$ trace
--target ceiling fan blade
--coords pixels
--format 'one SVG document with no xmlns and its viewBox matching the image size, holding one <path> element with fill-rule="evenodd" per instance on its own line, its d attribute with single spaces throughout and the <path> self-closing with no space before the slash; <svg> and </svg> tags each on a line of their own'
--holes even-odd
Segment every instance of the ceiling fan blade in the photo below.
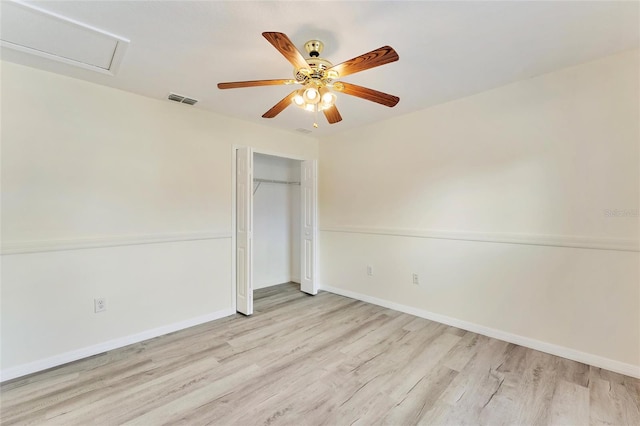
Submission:
<svg viewBox="0 0 640 426">
<path fill-rule="evenodd" d="M 225 89 L 240 88 L 251 87 L 264 86 L 279 85 L 296 84 L 295 80 L 289 79 L 274 79 L 272 80 L 262 80 L 248 81 L 228 82 L 218 83 L 217 87 L 220 89 Z"/>
<path fill-rule="evenodd" d="M 285 58 L 297 69 L 303 68 L 310 69 L 305 59 L 286 34 L 277 32 L 263 32 L 262 34 Z"/>
<path fill-rule="evenodd" d="M 367 53 L 366 53 L 334 66 L 329 70 L 334 70 L 338 72 L 340 77 L 342 77 L 376 67 L 396 61 L 400 58 L 397 53 L 391 46 L 384 46 Z"/>
<path fill-rule="evenodd" d="M 334 124 L 341 121 L 343 119 L 342 118 L 336 106 L 334 105 L 329 108 L 323 110 L 323 112 L 327 120 L 330 124 Z"/>
<path fill-rule="evenodd" d="M 276 104 L 269 110 L 262 115 L 263 118 L 274 118 L 287 107 L 291 105 L 293 97 L 297 94 L 297 90 L 295 90 L 289 94 Z"/>
<path fill-rule="evenodd" d="M 399 97 L 382 92 L 357 85 L 344 82 L 338 82 L 334 84 L 334 90 L 340 92 L 384 105 L 388 107 L 394 107 L 399 101 Z"/>
</svg>

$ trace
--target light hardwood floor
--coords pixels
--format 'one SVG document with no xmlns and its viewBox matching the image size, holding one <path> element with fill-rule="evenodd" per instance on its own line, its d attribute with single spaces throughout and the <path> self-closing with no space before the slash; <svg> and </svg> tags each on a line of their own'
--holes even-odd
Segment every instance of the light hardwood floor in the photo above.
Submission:
<svg viewBox="0 0 640 426">
<path fill-rule="evenodd" d="M 544 425 L 640 425 L 640 380 L 621 375 L 362 302 L 324 292 L 312 297 L 299 292 L 295 283 L 255 291 L 255 313 L 251 318 L 237 315 L 113 351 L 3 384 L 1 388 L 1 424 L 108 425 L 205 425 L 367 425 L 378 424 L 405 425 L 422 424 L 444 425 L 487 424 Z"/>
</svg>

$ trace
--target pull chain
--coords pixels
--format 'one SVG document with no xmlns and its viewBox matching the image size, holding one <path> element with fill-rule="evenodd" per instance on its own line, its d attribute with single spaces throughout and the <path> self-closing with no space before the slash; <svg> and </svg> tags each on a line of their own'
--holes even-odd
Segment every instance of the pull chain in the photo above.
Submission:
<svg viewBox="0 0 640 426">
<path fill-rule="evenodd" d="M 318 105 L 316 102 L 315 107 L 315 122 L 313 123 L 313 127 L 316 128 L 318 128 Z"/>
</svg>

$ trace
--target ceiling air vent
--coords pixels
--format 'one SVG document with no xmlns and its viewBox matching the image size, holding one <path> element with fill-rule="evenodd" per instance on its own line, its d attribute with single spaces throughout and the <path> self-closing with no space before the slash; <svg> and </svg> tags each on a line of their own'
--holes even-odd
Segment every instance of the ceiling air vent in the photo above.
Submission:
<svg viewBox="0 0 640 426">
<path fill-rule="evenodd" d="M 296 131 L 304 134 L 308 134 L 311 133 L 311 130 L 306 129 L 302 128 L 298 128 L 297 130 L 296 128 Z"/>
<path fill-rule="evenodd" d="M 195 105 L 198 101 L 198 100 L 173 93 L 170 93 L 168 97 L 169 100 L 173 101 L 190 105 Z"/>
</svg>

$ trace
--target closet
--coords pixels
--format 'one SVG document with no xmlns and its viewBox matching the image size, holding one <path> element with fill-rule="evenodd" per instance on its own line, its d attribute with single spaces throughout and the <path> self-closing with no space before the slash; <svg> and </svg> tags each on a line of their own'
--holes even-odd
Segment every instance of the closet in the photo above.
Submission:
<svg viewBox="0 0 640 426">
<path fill-rule="evenodd" d="M 300 197 L 301 161 L 257 153 L 253 153 L 253 290 L 293 281 L 300 284 L 301 201 Z"/>
</svg>

